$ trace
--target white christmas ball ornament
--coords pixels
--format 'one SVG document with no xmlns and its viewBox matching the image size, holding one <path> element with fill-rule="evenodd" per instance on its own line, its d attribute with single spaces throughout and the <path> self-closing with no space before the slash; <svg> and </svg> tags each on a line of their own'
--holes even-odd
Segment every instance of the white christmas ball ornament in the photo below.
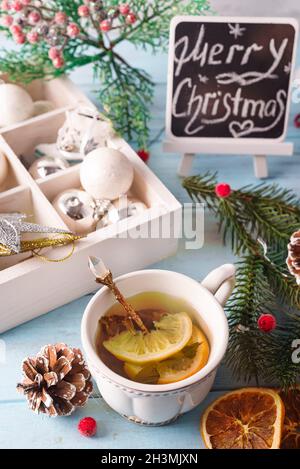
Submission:
<svg viewBox="0 0 300 469">
<path fill-rule="evenodd" d="M 34 106 L 33 101 L 30 95 L 22 88 L 16 85 L 4 83 L 0 85 L 0 106 L 1 110 L 0 115 L 0 127 L 11 125 L 20 122 L 29 118 L 33 116 Z"/>
<path fill-rule="evenodd" d="M 89 153 L 84 159 L 81 165 L 80 172 L 80 179 L 83 188 L 96 200 L 103 199 L 115 200 L 122 194 L 126 194 L 130 188 L 132 184 L 134 176 L 134 170 L 132 165 L 125 155 L 119 151 L 111 148 L 104 147 L 102 148 L 98 148 Z"/>
</svg>

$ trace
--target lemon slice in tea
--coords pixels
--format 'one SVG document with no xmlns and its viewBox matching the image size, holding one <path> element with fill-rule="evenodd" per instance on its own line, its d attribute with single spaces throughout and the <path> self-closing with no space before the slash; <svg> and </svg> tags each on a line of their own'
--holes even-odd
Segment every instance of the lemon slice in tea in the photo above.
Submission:
<svg viewBox="0 0 300 469">
<path fill-rule="evenodd" d="M 169 358 L 161 362 L 143 367 L 139 365 L 131 363 L 124 363 L 124 370 L 128 377 L 133 380 L 143 382 L 150 384 L 167 384 L 180 381 L 191 376 L 204 367 L 208 361 L 210 349 L 207 339 L 201 330 L 197 327 L 193 325 L 191 338 L 187 344 L 181 351 Z"/>
<path fill-rule="evenodd" d="M 183 349 L 191 337 L 192 333 L 192 321 L 185 312 L 173 314 L 168 314 L 164 316 L 158 321 L 154 323 L 155 329 L 144 335 L 139 331 L 134 335 L 129 331 L 124 331 L 108 340 L 103 342 L 103 346 L 118 359 L 126 362 L 130 362 L 138 364 L 144 364 L 163 360 L 173 355 Z"/>
<path fill-rule="evenodd" d="M 205 366 L 208 360 L 210 351 L 208 341 L 202 331 L 197 327 L 193 325 L 192 337 L 183 351 L 179 352 L 180 357 L 176 359 L 172 357 L 165 361 L 158 364 L 158 370 L 160 377 L 157 384 L 167 384 L 177 382 L 187 378 L 193 375 Z"/>
</svg>

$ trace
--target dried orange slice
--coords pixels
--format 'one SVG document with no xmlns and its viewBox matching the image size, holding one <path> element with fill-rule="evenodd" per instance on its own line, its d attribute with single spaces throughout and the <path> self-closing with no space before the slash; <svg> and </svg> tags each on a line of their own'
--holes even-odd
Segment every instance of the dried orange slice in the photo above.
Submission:
<svg viewBox="0 0 300 469">
<path fill-rule="evenodd" d="M 300 449 L 300 385 L 296 386 L 298 387 L 292 388 L 286 392 L 280 390 L 279 394 L 283 401 L 285 406 L 285 416 L 281 444 L 281 449 Z"/>
<path fill-rule="evenodd" d="M 284 416 L 284 405 L 278 393 L 270 389 L 260 388 L 246 388 L 233 391 L 222 396 L 211 404 L 203 414 L 201 422 L 201 432 L 205 445 L 210 449 L 278 449 L 280 445 Z"/>
</svg>

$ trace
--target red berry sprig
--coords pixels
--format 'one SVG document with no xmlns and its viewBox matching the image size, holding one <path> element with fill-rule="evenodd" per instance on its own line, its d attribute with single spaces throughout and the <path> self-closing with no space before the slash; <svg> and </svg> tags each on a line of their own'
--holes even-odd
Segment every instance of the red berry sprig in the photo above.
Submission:
<svg viewBox="0 0 300 469">
<path fill-rule="evenodd" d="M 265 314 L 261 314 L 261 315 L 258 319 L 257 323 L 260 330 L 265 333 L 269 333 L 273 331 L 276 327 L 277 326 L 277 322 L 275 316 L 271 314 L 267 313 Z"/>
<path fill-rule="evenodd" d="M 46 0 L 42 2 L 38 0 L 0 0 L 0 8 L 2 12 L 0 16 L 0 22 L 2 26 L 8 28 L 17 44 L 25 44 L 23 43 L 35 44 L 40 41 L 46 42 L 49 47 L 48 58 L 52 61 L 53 67 L 58 69 L 63 67 L 65 63 L 64 58 L 64 51 L 69 41 L 76 39 L 82 39 L 83 44 L 87 41 L 98 46 L 102 34 L 114 29 L 128 28 L 138 20 L 136 14 L 132 11 L 129 3 L 122 3 L 108 8 L 104 6 L 102 0 L 82 0 L 82 4 L 78 6 L 78 13 L 79 19 L 77 23 L 63 11 L 57 9 L 54 2 Z M 95 29 L 98 36 L 98 40 L 90 36 L 85 32 L 91 28 Z M 53 51 L 55 47 L 55 54 Z"/>
</svg>

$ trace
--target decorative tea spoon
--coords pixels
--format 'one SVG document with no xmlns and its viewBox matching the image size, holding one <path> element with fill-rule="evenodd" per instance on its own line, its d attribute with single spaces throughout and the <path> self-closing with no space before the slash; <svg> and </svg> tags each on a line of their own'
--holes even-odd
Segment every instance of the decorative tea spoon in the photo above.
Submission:
<svg viewBox="0 0 300 469">
<path fill-rule="evenodd" d="M 143 334 L 147 334 L 149 332 L 139 315 L 134 309 L 127 301 L 114 282 L 113 277 L 111 272 L 105 265 L 102 259 L 93 256 L 89 256 L 89 268 L 96 278 L 96 282 L 108 287 L 115 297 L 117 301 L 121 304 L 125 311 L 127 316 L 127 325 L 131 332 L 136 333 L 132 322 L 133 320 L 143 333 Z"/>
</svg>

